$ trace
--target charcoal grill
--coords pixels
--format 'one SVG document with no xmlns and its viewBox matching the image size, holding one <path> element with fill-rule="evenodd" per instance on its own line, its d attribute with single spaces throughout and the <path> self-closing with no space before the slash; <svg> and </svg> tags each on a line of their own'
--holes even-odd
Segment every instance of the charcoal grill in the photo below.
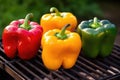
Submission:
<svg viewBox="0 0 120 80">
<path fill-rule="evenodd" d="M 76 63 L 74 67 L 70 69 L 64 70 L 66 69 L 60 68 L 59 70 L 55 71 L 51 71 L 45 68 L 45 67 L 42 62 L 41 57 L 41 50 L 40 48 L 36 57 L 28 61 L 26 61 L 22 60 L 17 57 L 11 60 L 5 56 L 1 41 L 0 39 L 0 68 L 4 70 L 8 73 L 16 80 L 120 80 L 120 46 L 119 46 L 115 44 L 111 55 L 103 59 L 104 58 L 91 59 L 84 57 L 81 51 L 81 55 L 78 58 Z"/>
</svg>

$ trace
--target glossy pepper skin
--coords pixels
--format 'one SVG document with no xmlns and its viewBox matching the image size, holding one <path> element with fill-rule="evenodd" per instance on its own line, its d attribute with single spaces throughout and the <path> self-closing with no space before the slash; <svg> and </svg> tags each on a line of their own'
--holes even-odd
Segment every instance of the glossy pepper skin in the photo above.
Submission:
<svg viewBox="0 0 120 80">
<path fill-rule="evenodd" d="M 61 29 L 63 30 L 56 29 L 50 30 L 43 35 L 41 43 L 43 51 L 42 52 L 42 59 L 44 64 L 48 69 L 52 70 L 56 70 L 60 68 L 62 66 L 64 67 L 62 68 L 68 69 L 72 67 L 72 65 L 73 67 L 77 59 L 81 49 L 81 40 L 79 34 L 75 33 L 76 32 L 71 32 L 67 30 L 65 32 L 66 27 L 65 27 L 63 28 Z M 69 26 L 68 24 L 67 26 Z M 75 44 L 76 43 L 78 44 Z"/>
<path fill-rule="evenodd" d="M 39 42 L 41 41 L 42 33 L 43 32 L 42 28 L 38 23 L 34 22 L 32 22 L 28 21 L 29 18 L 33 16 L 33 14 L 31 13 L 29 14 L 24 18 L 26 19 L 21 19 L 14 21 L 11 22 L 9 26 L 8 24 L 7 28 L 6 26 L 3 32 L 2 37 L 3 46 L 5 53 L 8 57 L 12 59 L 13 58 L 17 55 L 22 59 L 27 60 L 33 58 L 36 54 L 41 44 Z"/>
<path fill-rule="evenodd" d="M 60 12 L 56 9 L 58 8 L 52 7 L 50 10 L 51 14 L 45 14 L 41 17 L 40 22 L 40 24 L 43 28 L 43 33 L 47 32 L 48 30 L 55 29 L 62 29 L 63 26 L 67 24 L 71 24 L 70 25 L 69 29 L 68 27 L 67 30 L 74 31 L 75 27 L 76 29 L 77 23 L 77 19 L 76 18 L 72 13 L 68 12 Z"/>
<path fill-rule="evenodd" d="M 111 23 L 107 20 L 99 20 L 95 17 L 93 20 L 83 21 L 80 23 L 77 29 L 77 31 L 80 35 L 82 39 L 83 47 L 82 45 L 84 55 L 90 58 L 96 58 L 98 56 L 103 57 L 103 58 L 109 55 L 110 55 L 111 52 L 113 47 L 114 42 L 117 32 L 117 30 L 114 24 Z"/>
</svg>

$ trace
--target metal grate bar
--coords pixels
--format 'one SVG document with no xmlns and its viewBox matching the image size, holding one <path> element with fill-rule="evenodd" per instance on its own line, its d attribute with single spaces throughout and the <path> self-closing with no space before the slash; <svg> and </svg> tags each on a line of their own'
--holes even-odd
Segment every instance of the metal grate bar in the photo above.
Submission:
<svg viewBox="0 0 120 80">
<path fill-rule="evenodd" d="M 95 79 L 97 79 L 97 77 L 96 77 L 91 74 L 90 75 L 90 71 L 89 73 L 86 69 L 83 69 L 85 68 L 77 65 L 75 65 L 75 67 L 77 70 L 78 72 L 78 70 L 81 71 L 82 71 L 88 75 L 94 78 Z"/>
<path fill-rule="evenodd" d="M 47 71 L 48 71 L 45 67 L 40 61 L 37 60 L 33 60 L 42 67 Z"/>
<path fill-rule="evenodd" d="M 72 75 L 72 76 L 67 76 L 66 74 L 64 74 L 65 71 L 63 69 L 59 69 L 59 70 L 55 71 L 56 73 L 58 73 L 59 75 L 63 76 L 65 80 L 66 79 L 66 80 L 74 79 L 75 80 L 75 78 L 73 78 L 74 76 Z M 72 78 L 71 77 L 72 77 Z M 77 79 L 77 78 L 76 79 Z"/>
<path fill-rule="evenodd" d="M 106 69 L 106 71 L 109 75 L 109 76 L 113 75 L 110 71 L 114 72 L 115 70 L 111 68 L 109 68 L 111 67 L 107 65 L 102 62 L 97 60 L 96 62 L 95 60 L 95 62 Z M 108 70 L 109 70 L 109 71 L 108 72 Z"/>
<path fill-rule="evenodd" d="M 99 70 L 107 74 L 110 74 L 106 72 L 106 70 L 99 66 L 92 62 L 94 62 L 93 60 L 91 63 L 91 60 L 88 60 L 80 56 L 79 55 L 79 59 L 80 59 L 86 62 L 86 63 L 91 65 L 95 67 Z M 107 76 L 103 74 L 102 74 L 102 76 Z"/>
<path fill-rule="evenodd" d="M 59 79 L 66 80 L 63 76 L 58 74 L 57 72 L 53 71 L 49 72 L 53 75 L 57 76 L 58 78 Z"/>
<path fill-rule="evenodd" d="M 4 54 L 4 49 L 3 51 L 2 47 L 0 47 L 0 52 L 1 50 Z"/>
<path fill-rule="evenodd" d="M 118 55 L 115 53 L 120 53 L 120 52 L 117 52 L 113 51 L 111 52 L 115 54 L 111 54 L 112 56 L 113 57 L 120 60 L 120 56 L 119 58 L 120 54 Z"/>
<path fill-rule="evenodd" d="M 0 58 L 4 61 L 5 61 L 4 65 L 5 63 L 5 67 L 7 64 L 8 66 L 9 67 L 14 70 L 12 70 L 13 72 L 14 73 L 18 73 L 16 74 L 18 75 L 14 76 L 11 77 L 17 78 L 15 77 L 17 76 L 21 76 L 19 75 L 20 73 L 22 77 L 23 77 L 28 80 L 30 80 L 30 78 L 22 73 L 21 71 L 10 63 L 6 61 L 3 57 L 0 56 Z M 11 73 L 10 75 L 12 75 Z M 7 68 L 7 67 L 6 67 L 6 68 Z"/>
<path fill-rule="evenodd" d="M 120 76 L 120 73 L 117 73 L 119 74 L 108 76 L 103 78 L 102 80 L 119 80 Z"/>
<path fill-rule="evenodd" d="M 4 69 L 11 75 L 16 79 L 19 78 L 21 80 L 105 80 L 110 79 L 108 80 L 114 79 L 120 77 L 120 59 L 120 47 L 118 45 L 114 45 L 111 55 L 105 58 L 101 58 L 93 59 L 86 58 L 82 55 L 79 56 L 77 61 L 75 65 L 70 69 L 66 69 L 60 68 L 59 70 L 55 71 L 51 71 L 44 67 L 41 57 L 42 48 L 38 50 L 38 54 L 35 58 L 28 61 L 22 60 L 17 57 L 16 58 L 11 60 L 7 58 L 4 52 L 1 41 L 0 39 L 0 61 L 2 61 L 1 66 L 3 66 L 3 70 Z M 12 75 L 15 74 L 14 76 Z M 18 77 L 15 77 L 16 76 Z"/>
<path fill-rule="evenodd" d="M 42 80 L 42 78 L 39 78 L 41 77 L 37 75 L 30 70 L 22 64 L 20 63 L 16 63 L 20 66 L 32 75 L 33 75 L 35 79 Z"/>
<path fill-rule="evenodd" d="M 120 73 L 120 70 L 115 67 L 111 66 L 110 65 L 110 69 L 114 70 L 115 71 L 117 72 L 115 73 Z"/>
<path fill-rule="evenodd" d="M 70 73 L 70 72 L 65 71 L 67 70 L 64 71 L 62 70 L 63 73 L 73 80 L 79 80 L 71 74 Z M 76 74 L 75 72 L 75 75 L 78 75 L 78 73 Z"/>
<path fill-rule="evenodd" d="M 112 66 L 116 67 L 120 69 L 120 65 L 118 64 L 113 63 L 112 61 L 107 59 L 106 57 L 104 60 L 104 64 L 105 63 L 109 65 L 114 65 Z"/>
<path fill-rule="evenodd" d="M 120 66 L 119 67 L 120 61 L 115 58 L 114 58 L 111 56 L 110 55 L 108 59 L 116 64 L 118 64 L 119 68 Z"/>
<path fill-rule="evenodd" d="M 116 43 L 113 48 L 113 50 L 117 50 L 115 51 L 120 52 L 120 48 L 119 50 L 120 46 L 118 46 Z M 120 54 L 120 53 L 116 53 L 119 54 Z"/>
<path fill-rule="evenodd" d="M 50 71 L 50 74 L 53 75 L 57 76 L 58 77 L 63 80 L 64 80 L 64 77 L 61 76 L 53 71 L 54 72 Z M 36 60 L 35 61 L 35 62 L 43 67 L 46 67 L 44 66 L 43 65 L 40 61 Z"/>
<path fill-rule="evenodd" d="M 80 73 L 76 72 L 76 70 L 71 69 L 71 72 L 79 76 L 78 80 L 80 78 L 86 80 L 84 75 L 84 78 L 83 75 L 79 74 L 81 73 L 79 72 Z"/>
<path fill-rule="evenodd" d="M 87 68 L 91 71 L 104 77 L 104 75 L 100 73 L 95 70 L 90 66 L 88 66 L 85 64 L 79 61 L 76 61 L 80 64 L 78 65 L 81 65 Z"/>
<path fill-rule="evenodd" d="M 29 62 L 26 61 L 25 63 L 29 65 L 34 69 L 41 73 L 43 75 L 45 76 L 43 77 L 46 77 L 50 79 L 51 80 L 53 79 L 49 76 L 47 75 L 49 74 L 47 74 L 40 69 Z"/>
</svg>

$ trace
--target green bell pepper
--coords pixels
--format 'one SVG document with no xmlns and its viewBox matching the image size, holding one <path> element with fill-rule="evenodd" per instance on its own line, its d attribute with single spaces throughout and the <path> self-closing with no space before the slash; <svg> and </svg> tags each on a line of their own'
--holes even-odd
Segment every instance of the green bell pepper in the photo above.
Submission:
<svg viewBox="0 0 120 80">
<path fill-rule="evenodd" d="M 82 40 L 82 44 L 83 54 L 88 57 L 91 58 L 96 58 L 98 56 L 102 57 L 106 57 L 106 56 L 110 55 L 111 52 L 113 47 L 114 42 L 117 32 L 117 30 L 114 24 L 113 24 L 107 20 L 99 20 L 95 17 L 96 18 L 87 21 L 83 21 L 78 25 L 77 30 L 77 31 L 80 35 Z"/>
</svg>

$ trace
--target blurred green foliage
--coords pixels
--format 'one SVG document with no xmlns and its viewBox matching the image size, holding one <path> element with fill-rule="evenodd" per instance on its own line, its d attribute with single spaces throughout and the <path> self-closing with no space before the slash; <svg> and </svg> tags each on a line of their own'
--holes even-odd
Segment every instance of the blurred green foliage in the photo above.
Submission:
<svg viewBox="0 0 120 80">
<path fill-rule="evenodd" d="M 95 16 L 100 16 L 102 15 L 102 11 L 100 9 L 98 4 L 94 2 L 96 1 L 94 0 L 7 0 L 3 1 L 5 0 L 0 0 L 0 38 L 2 34 L 2 32 L 4 27 L 8 25 L 11 21 L 22 18 L 24 18 L 27 13 L 33 13 L 35 18 L 31 19 L 39 23 L 39 21 L 42 15 L 46 13 L 49 13 L 50 6 L 51 7 L 53 6 L 59 9 L 59 11 L 63 11 L 67 12 L 67 11 L 71 12 L 76 16 L 78 20 L 84 18 L 91 18 Z"/>
</svg>

